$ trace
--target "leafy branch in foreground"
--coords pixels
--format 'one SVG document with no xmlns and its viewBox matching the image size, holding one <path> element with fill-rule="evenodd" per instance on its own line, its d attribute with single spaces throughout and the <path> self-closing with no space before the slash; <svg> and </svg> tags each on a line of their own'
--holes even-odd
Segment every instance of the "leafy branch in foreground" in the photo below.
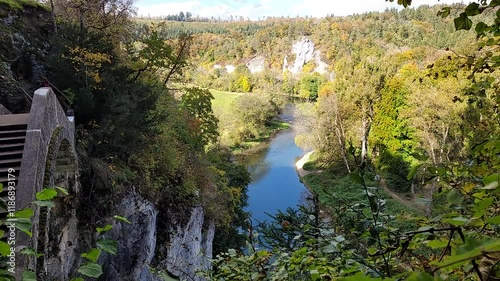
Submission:
<svg viewBox="0 0 500 281">
<path fill-rule="evenodd" d="M 100 237 L 96 242 L 96 246 L 92 248 L 88 251 L 80 255 L 86 260 L 83 264 L 79 266 L 77 272 L 86 277 L 94 278 L 98 278 L 103 274 L 102 266 L 97 263 L 102 251 L 116 256 L 118 249 L 117 241 L 107 238 L 102 237 L 105 233 L 113 229 L 113 225 L 108 224 L 104 226 L 96 228 L 96 231 Z M 131 223 L 127 218 L 120 216 L 116 215 L 112 217 L 119 222 L 122 222 L 130 224 Z M 82 281 L 85 280 L 81 277 L 71 278 L 71 281 Z"/>
</svg>

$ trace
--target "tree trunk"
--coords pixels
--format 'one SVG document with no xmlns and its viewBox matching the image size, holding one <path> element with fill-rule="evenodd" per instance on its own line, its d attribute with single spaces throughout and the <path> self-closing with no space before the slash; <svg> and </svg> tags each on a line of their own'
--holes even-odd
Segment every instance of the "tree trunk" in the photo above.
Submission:
<svg viewBox="0 0 500 281">
<path fill-rule="evenodd" d="M 56 15 L 54 4 L 53 0 L 50 0 L 51 12 L 51 17 L 53 25 L 54 33 L 57 34 L 57 30 Z"/>
<path fill-rule="evenodd" d="M 369 121 L 365 118 L 363 118 L 362 122 L 363 132 L 362 137 L 362 141 L 361 150 L 362 148 L 361 155 L 361 163 L 364 163 L 366 159 L 368 151 L 368 143 L 369 125 Z"/>
</svg>

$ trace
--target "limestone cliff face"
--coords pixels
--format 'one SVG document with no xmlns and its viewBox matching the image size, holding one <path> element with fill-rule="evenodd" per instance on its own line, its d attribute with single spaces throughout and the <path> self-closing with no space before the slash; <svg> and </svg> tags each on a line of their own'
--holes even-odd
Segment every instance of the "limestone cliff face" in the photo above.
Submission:
<svg viewBox="0 0 500 281">
<path fill-rule="evenodd" d="M 193 209 L 189 220 L 186 225 L 180 225 L 171 230 L 172 234 L 168 245 L 157 245 L 157 236 L 158 211 L 152 203 L 137 193 L 131 192 L 123 196 L 112 212 L 128 219 L 130 224 L 110 219 L 103 220 L 102 225 L 111 224 L 113 228 L 100 237 L 83 221 L 78 219 L 77 213 L 80 208 L 70 209 L 56 208 L 53 213 L 53 221 L 50 234 L 52 238 L 48 247 L 44 264 L 46 277 L 56 280 L 70 280 L 83 260 L 80 255 L 95 246 L 95 242 L 98 238 L 107 238 L 115 240 L 118 245 L 117 255 L 112 255 L 102 252 L 98 263 L 102 265 L 103 273 L 99 280 L 114 281 L 162 281 L 161 274 L 167 272 L 184 280 L 204 281 L 204 278 L 196 275 L 198 271 L 208 269 L 212 255 L 212 244 L 215 232 L 214 222 L 205 223 L 203 210 L 200 206 Z M 167 257 L 160 260 L 154 256 L 159 247 L 163 249 L 159 252 L 167 252 Z"/>
<path fill-rule="evenodd" d="M 195 275 L 197 271 L 207 269 L 210 265 L 209 260 L 212 256 L 212 243 L 214 235 L 214 223 L 209 223 L 208 230 L 204 231 L 204 213 L 201 207 L 194 208 L 187 224 L 183 226 L 179 225 L 172 232 L 169 245 L 157 245 L 157 225 L 158 211 L 153 204 L 135 192 L 125 195 L 115 209 L 116 213 L 129 219 L 131 224 L 121 223 L 114 223 L 112 230 L 106 233 L 106 237 L 116 240 L 118 244 L 118 255 L 104 255 L 100 261 L 103 266 L 104 273 L 99 280 L 148 281 L 163 280 L 157 272 L 168 270 L 172 274 L 179 277 L 183 280 L 194 280 L 201 281 L 205 279 Z M 158 247 L 166 247 L 167 257 L 163 260 L 155 260 L 155 253 Z"/>
<path fill-rule="evenodd" d="M 184 227 L 180 226 L 174 231 L 174 235 L 171 238 L 171 243 L 168 249 L 168 258 L 163 262 L 163 266 L 167 268 L 172 273 L 184 279 L 188 276 L 193 280 L 200 281 L 205 279 L 196 275 L 196 271 L 202 269 L 206 269 L 210 267 L 210 260 L 212 257 L 212 244 L 215 232 L 215 226 L 213 222 L 209 222 L 207 232 L 203 231 L 204 219 L 204 213 L 202 207 L 197 207 L 193 209 L 189 222 Z"/>
<path fill-rule="evenodd" d="M 246 65 L 252 74 L 255 73 L 257 73 L 263 71 L 265 67 L 265 58 L 262 56 L 257 56 L 257 57 L 250 59 L 246 64 Z"/>
<path fill-rule="evenodd" d="M 298 74 L 302 69 L 304 65 L 313 59 L 314 55 L 314 43 L 310 40 L 304 37 L 292 45 L 292 54 L 296 57 L 292 62 L 288 62 L 288 54 L 284 59 L 283 71 L 287 70 L 294 74 Z"/>
<path fill-rule="evenodd" d="M 283 72 L 288 71 L 293 74 L 299 74 L 302 70 L 304 65 L 314 60 L 315 66 L 314 71 L 323 74 L 327 72 L 329 65 L 321 60 L 321 54 L 320 50 L 315 49 L 315 44 L 309 39 L 303 36 L 299 41 L 295 42 L 292 46 L 290 54 L 285 56 L 283 64 Z"/>
<path fill-rule="evenodd" d="M 131 193 L 126 195 L 116 207 L 115 212 L 121 216 L 126 217 L 132 224 L 128 224 L 123 222 L 113 224 L 113 229 L 104 235 L 108 238 L 114 239 L 118 244 L 118 251 L 116 255 L 105 255 L 101 260 L 103 267 L 104 273 L 100 279 L 105 280 L 155 280 L 155 279 L 149 268 L 154 256 L 156 245 L 156 221 L 158 212 L 155 208 L 153 204 L 143 198 L 139 194 Z"/>
</svg>

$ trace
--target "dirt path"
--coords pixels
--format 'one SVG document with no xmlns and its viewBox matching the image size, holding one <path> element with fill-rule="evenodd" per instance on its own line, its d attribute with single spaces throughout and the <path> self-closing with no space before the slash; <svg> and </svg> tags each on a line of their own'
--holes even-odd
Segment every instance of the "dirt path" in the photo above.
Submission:
<svg viewBox="0 0 500 281">
<path fill-rule="evenodd" d="M 381 179 L 380 181 L 380 185 L 386 193 L 388 193 L 393 199 L 398 201 L 399 202 L 403 205 L 407 207 L 415 209 L 419 209 L 418 205 L 415 202 L 415 198 L 413 198 L 410 200 L 405 199 L 400 196 L 388 188 L 386 183 L 385 179 Z"/>
</svg>

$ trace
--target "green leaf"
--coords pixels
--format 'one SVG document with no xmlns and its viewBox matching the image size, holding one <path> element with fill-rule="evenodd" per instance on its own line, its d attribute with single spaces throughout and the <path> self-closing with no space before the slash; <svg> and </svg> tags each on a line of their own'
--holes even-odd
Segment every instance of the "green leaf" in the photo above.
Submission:
<svg viewBox="0 0 500 281">
<path fill-rule="evenodd" d="M 488 25 L 483 22 L 478 22 L 476 25 L 475 29 L 476 33 L 481 34 L 483 34 L 485 32 L 488 27 Z"/>
<path fill-rule="evenodd" d="M 466 7 L 465 12 L 467 15 L 468 16 L 474 16 L 479 14 L 482 12 L 479 9 L 479 4 L 474 2 L 472 2 Z"/>
<path fill-rule="evenodd" d="M 493 224 L 500 224 L 500 216 L 494 216 L 496 217 L 488 218 L 487 221 L 488 223 Z"/>
<path fill-rule="evenodd" d="M 181 279 L 178 277 L 174 276 L 170 273 L 166 271 L 162 271 L 161 274 L 162 279 L 165 281 L 178 281 Z"/>
<path fill-rule="evenodd" d="M 405 279 L 405 281 L 432 281 L 441 280 L 440 278 L 436 277 L 436 279 L 432 276 L 429 274 L 425 272 L 413 272 L 412 274 Z"/>
<path fill-rule="evenodd" d="M 32 202 L 41 207 L 46 207 L 51 208 L 55 206 L 55 204 L 51 201 L 43 201 L 37 200 Z"/>
<path fill-rule="evenodd" d="M 39 200 L 43 201 L 53 199 L 58 194 L 56 190 L 53 188 L 46 188 L 44 189 L 43 189 L 39 192 L 36 193 L 36 199 Z"/>
<path fill-rule="evenodd" d="M 84 281 L 84 279 L 80 277 L 76 278 L 73 278 L 69 281 Z"/>
<path fill-rule="evenodd" d="M 406 8 L 411 5 L 412 1 L 413 0 L 399 0 L 396 2 L 400 5 L 402 5 Z"/>
<path fill-rule="evenodd" d="M 451 8 L 449 7 L 444 7 L 443 9 L 438 12 L 437 16 L 442 16 L 440 17 L 445 18 L 449 16 Z"/>
<path fill-rule="evenodd" d="M 77 271 L 82 274 L 88 277 L 95 278 L 97 278 L 101 276 L 103 272 L 102 269 L 102 268 L 99 264 L 93 263 L 87 263 L 79 267 Z"/>
<path fill-rule="evenodd" d="M 30 219 L 26 218 L 15 218 L 11 220 L 16 223 L 15 224 L 16 228 L 20 230 L 25 233 L 31 237 L 32 235 L 32 233 L 30 232 L 32 225 L 32 223 Z"/>
<path fill-rule="evenodd" d="M 25 208 L 27 209 L 23 209 L 16 212 L 15 215 L 16 218 L 30 218 L 34 215 L 34 211 L 30 208 Z"/>
<path fill-rule="evenodd" d="M 447 194 L 446 196 L 449 203 L 457 205 L 460 205 L 463 201 L 463 197 L 461 193 L 455 189 L 451 189 Z"/>
<path fill-rule="evenodd" d="M 492 174 L 483 178 L 483 180 L 482 180 L 484 185 L 487 185 L 491 183 L 496 181 L 496 182 L 500 181 L 500 173 L 496 173 Z"/>
<path fill-rule="evenodd" d="M 429 248 L 433 249 L 438 248 L 442 248 L 447 246 L 447 241 L 435 240 L 431 240 L 426 244 Z"/>
<path fill-rule="evenodd" d="M 485 214 L 487 209 L 492 205 L 495 200 L 495 198 L 491 197 L 485 197 L 487 198 L 479 199 L 475 199 L 474 202 L 474 210 L 476 211 L 474 214 L 475 217 L 480 217 Z"/>
<path fill-rule="evenodd" d="M 454 21 L 455 29 L 458 30 L 470 30 L 472 26 L 472 22 L 468 17 L 466 13 L 461 13 L 459 17 L 455 18 Z"/>
<path fill-rule="evenodd" d="M 422 165 L 423 164 L 419 164 L 414 166 L 413 166 L 409 172 L 407 176 L 408 181 L 409 180 L 412 180 L 416 173 L 420 168 Z"/>
<path fill-rule="evenodd" d="M 40 253 L 37 253 L 35 249 L 27 247 L 25 248 L 24 248 L 19 252 L 22 254 L 29 256 L 34 256 L 38 258 L 39 257 L 44 255 Z"/>
<path fill-rule="evenodd" d="M 115 240 L 109 239 L 101 239 L 96 242 L 97 247 L 111 254 L 115 255 L 117 252 L 117 243 Z"/>
<path fill-rule="evenodd" d="M 28 270 L 24 270 L 26 271 L 23 271 L 22 276 L 22 281 L 36 281 L 36 274 L 33 272 Z"/>
<path fill-rule="evenodd" d="M 10 245 L 9 245 L 5 242 L 4 241 L 0 241 L 0 253 L 2 256 L 6 256 L 10 254 Z"/>
<path fill-rule="evenodd" d="M 127 218 L 120 216 L 117 215 L 113 216 L 115 219 L 120 221 L 125 222 L 129 224 L 131 224 L 131 223 Z"/>
<path fill-rule="evenodd" d="M 488 183 L 488 184 L 481 188 L 481 189 L 488 190 L 492 190 L 497 188 L 499 184 L 498 183 L 497 181 L 495 181 Z"/>
<path fill-rule="evenodd" d="M 114 227 L 113 226 L 108 224 L 109 225 L 104 226 L 103 228 L 99 227 L 96 228 L 96 231 L 100 234 L 110 230 Z"/>
<path fill-rule="evenodd" d="M 61 193 L 66 196 L 69 195 L 69 191 L 68 193 L 67 189 L 60 187 L 53 187 L 60 193 Z"/>
<path fill-rule="evenodd" d="M 431 264 L 441 267 L 446 267 L 450 269 L 457 268 L 465 263 L 469 262 L 469 260 L 477 258 L 481 256 L 485 253 L 490 252 L 500 251 L 500 239 L 496 238 L 490 238 L 488 239 L 479 240 L 473 239 L 468 239 L 466 244 L 459 246 L 452 256 L 447 257 L 446 259 L 440 262 L 436 261 L 432 262 Z"/>
<path fill-rule="evenodd" d="M 455 218 L 450 218 L 444 219 L 441 221 L 446 222 L 454 226 L 460 226 L 464 225 L 469 222 L 470 222 L 470 220 L 466 218 L 462 217 L 453 217 Z"/>
<path fill-rule="evenodd" d="M 81 254 L 81 257 L 85 258 L 91 261 L 92 262 L 96 263 L 99 258 L 99 257 L 101 253 L 101 249 L 93 248 L 88 252 L 84 253 Z"/>
<path fill-rule="evenodd" d="M 374 278 L 364 275 L 364 273 L 360 272 L 355 275 L 343 278 L 339 278 L 338 280 L 345 281 L 367 281 L 386 280 L 395 280 L 390 278 L 389 279 L 375 278 Z"/>
<path fill-rule="evenodd" d="M 236 250 L 234 249 L 228 249 L 227 253 L 228 251 L 228 253 L 231 257 L 235 257 L 236 255 Z"/>
</svg>

